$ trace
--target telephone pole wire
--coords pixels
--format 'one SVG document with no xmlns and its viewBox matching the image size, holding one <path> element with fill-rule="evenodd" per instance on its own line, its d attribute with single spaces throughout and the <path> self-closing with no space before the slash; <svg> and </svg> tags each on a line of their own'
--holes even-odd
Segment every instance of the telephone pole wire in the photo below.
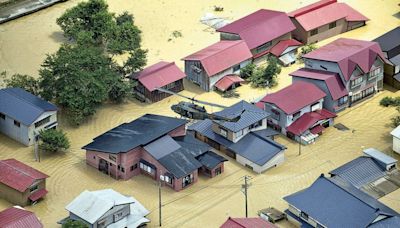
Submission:
<svg viewBox="0 0 400 228">
<path fill-rule="evenodd" d="M 244 185 L 242 185 L 242 189 L 245 196 L 245 213 L 247 219 L 248 216 L 248 188 L 250 187 L 249 183 L 248 183 L 251 178 L 251 177 L 246 175 L 245 177 L 244 175 Z"/>
</svg>

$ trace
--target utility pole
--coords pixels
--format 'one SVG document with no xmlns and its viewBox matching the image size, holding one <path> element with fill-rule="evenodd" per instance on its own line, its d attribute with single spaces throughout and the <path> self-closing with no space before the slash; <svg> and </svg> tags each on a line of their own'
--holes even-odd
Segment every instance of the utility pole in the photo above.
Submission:
<svg viewBox="0 0 400 228">
<path fill-rule="evenodd" d="M 300 136 L 299 145 L 299 154 L 298 154 L 300 157 L 301 153 L 301 138 Z"/>
<path fill-rule="evenodd" d="M 245 213 L 247 219 L 248 216 L 248 193 L 247 191 L 249 187 L 250 186 L 248 182 L 251 178 L 250 177 L 246 175 L 245 177 L 244 175 L 244 182 L 245 182 L 243 186 L 242 184 L 242 189 L 245 196 Z"/>
<path fill-rule="evenodd" d="M 162 207 L 161 209 L 162 205 L 161 191 L 162 183 L 160 178 L 159 183 L 159 225 L 161 228 L 162 224 Z"/>
</svg>

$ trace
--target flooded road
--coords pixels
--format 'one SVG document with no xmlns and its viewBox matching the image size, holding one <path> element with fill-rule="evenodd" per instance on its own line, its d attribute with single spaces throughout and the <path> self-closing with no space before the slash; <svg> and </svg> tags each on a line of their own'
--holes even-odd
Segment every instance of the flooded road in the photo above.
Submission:
<svg viewBox="0 0 400 228">
<path fill-rule="evenodd" d="M 216 227 L 222 224 L 228 216 L 244 216 L 244 198 L 240 190 L 244 175 L 249 175 L 253 177 L 249 191 L 249 214 L 254 217 L 259 209 L 271 206 L 284 210 L 287 206 L 282 197 L 307 187 L 322 173 L 326 173 L 360 155 L 363 148 L 372 147 L 389 152 L 391 145 L 389 119 L 397 114 L 394 108 L 383 108 L 378 105 L 382 96 L 395 95 L 388 90 L 377 94 L 374 98 L 341 113 L 335 122 L 345 124 L 352 130 L 343 132 L 330 127 L 315 144 L 302 148 L 302 154 L 298 157 L 298 145 L 280 136 L 277 141 L 287 146 L 286 161 L 283 165 L 259 175 L 249 172 L 245 168 L 230 160 L 226 164 L 225 173 L 213 179 L 201 177 L 197 184 L 181 192 L 174 192 L 168 188 L 163 188 L 163 227 L 196 227 L 200 224 L 210 227 Z M 85 164 L 85 153 L 80 148 L 90 142 L 92 138 L 122 123 L 131 121 L 146 113 L 151 113 L 175 116 L 168 106 L 182 100 L 177 97 L 171 97 L 155 104 L 143 104 L 131 99 L 122 105 L 107 104 L 101 107 L 94 116 L 78 128 L 68 126 L 61 115 L 60 125 L 67 133 L 71 141 L 71 150 L 64 154 L 44 154 L 40 163 L 34 161 L 32 148 L 27 148 L 0 134 L 0 159 L 14 157 L 50 175 L 47 184 L 49 193 L 46 199 L 38 204 L 27 208 L 37 213 L 46 227 L 60 227 L 55 223 L 68 215 L 64 207 L 84 189 L 92 190 L 110 188 L 135 197 L 152 212 L 149 217 L 152 221 L 150 227 L 158 226 L 158 194 L 157 183 L 144 176 L 135 177 L 128 181 L 116 181 Z M 260 8 L 265 8 L 289 11 L 314 1 L 306 0 L 299 1 L 261 0 L 246 1 L 246 5 L 240 0 L 166 0 L 162 1 L 150 0 L 139 0 L 133 1 L 114 0 L 108 1 L 111 11 L 120 13 L 126 10 L 134 14 L 136 23 L 143 32 L 143 46 L 149 50 L 148 64 L 152 64 L 162 59 L 176 62 L 178 66 L 183 67 L 181 58 L 217 41 L 219 37 L 217 33 L 211 33 L 198 20 L 207 12 L 212 12 L 214 5 L 224 6 L 224 11 L 216 14 L 228 19 L 236 19 Z M 5 70 L 11 73 L 29 74 L 37 77 L 39 68 L 47 53 L 55 52 L 64 38 L 55 21 L 66 9 L 76 5 L 79 1 L 71 0 L 28 16 L 0 25 L 0 71 Z M 347 2 L 371 19 L 365 27 L 340 35 L 344 37 L 370 40 L 399 25 L 400 21 L 392 15 L 398 12 L 398 1 L 352 0 Z M 296 64 L 282 70 L 277 87 L 272 89 L 253 89 L 246 85 L 239 88 L 240 98 L 249 101 L 290 84 L 291 80 L 288 74 L 302 65 Z M 221 98 L 217 93 L 206 93 L 190 83 L 185 82 L 185 90 L 181 94 L 230 106 L 240 99 Z M 399 190 L 381 200 L 400 212 L 400 206 L 398 199 Z M 0 210 L 13 205 L 3 200 L 0 200 Z M 184 37 L 171 38 L 174 30 L 180 31 Z M 320 43 L 325 44 L 339 37 L 338 36 Z M 218 111 L 215 107 L 208 111 Z M 285 227 L 289 224 L 279 224 Z"/>
</svg>

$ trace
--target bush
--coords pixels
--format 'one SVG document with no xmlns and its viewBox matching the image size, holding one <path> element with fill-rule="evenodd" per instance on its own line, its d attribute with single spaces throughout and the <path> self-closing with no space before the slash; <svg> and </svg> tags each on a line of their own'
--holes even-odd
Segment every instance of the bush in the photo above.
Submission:
<svg viewBox="0 0 400 228">
<path fill-rule="evenodd" d="M 386 107 L 394 105 L 394 99 L 391 97 L 386 96 L 386 98 L 385 96 L 382 100 L 381 98 L 380 105 Z"/>
<path fill-rule="evenodd" d="M 40 140 L 41 142 L 39 148 L 45 151 L 56 152 L 60 150 L 65 150 L 69 148 L 70 147 L 70 143 L 65 133 L 61 130 L 51 129 L 47 129 L 49 130 L 44 130 L 40 131 Z"/>
<path fill-rule="evenodd" d="M 70 219 L 68 219 L 62 226 L 62 228 L 89 228 L 89 226 L 88 226 L 84 223 L 83 222 Z"/>
<path fill-rule="evenodd" d="M 254 87 L 269 87 L 269 88 L 273 87 L 277 85 L 277 78 L 276 80 L 277 75 L 281 72 L 281 68 L 278 63 L 278 61 L 275 57 L 271 57 L 268 61 L 268 65 L 265 67 L 261 66 L 254 69 L 251 76 L 247 79 L 252 85 Z"/>
<path fill-rule="evenodd" d="M 247 79 L 251 77 L 256 67 L 256 65 L 252 63 L 251 63 L 240 69 L 240 77 L 246 80 Z"/>
<path fill-rule="evenodd" d="M 395 116 L 397 117 L 393 117 L 391 120 L 392 124 L 392 127 L 396 128 L 396 127 L 400 125 L 400 116 Z"/>
<path fill-rule="evenodd" d="M 12 87 L 21 88 L 35 95 L 39 95 L 39 84 L 38 80 L 37 80 L 31 76 L 27 75 L 17 74 L 12 75 L 9 79 L 7 76 L 7 74 L 5 71 L 1 73 L 1 78 L 2 76 L 5 86 L 6 87 L 10 88 Z"/>
</svg>

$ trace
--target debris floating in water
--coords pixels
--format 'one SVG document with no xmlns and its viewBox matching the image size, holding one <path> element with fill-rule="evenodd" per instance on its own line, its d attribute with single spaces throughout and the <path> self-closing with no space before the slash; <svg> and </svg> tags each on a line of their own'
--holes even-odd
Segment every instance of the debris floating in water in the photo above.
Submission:
<svg viewBox="0 0 400 228">
<path fill-rule="evenodd" d="M 335 123 L 334 127 L 339 130 L 344 131 L 351 130 L 349 128 L 344 125 L 340 123 L 336 124 Z"/>
</svg>

